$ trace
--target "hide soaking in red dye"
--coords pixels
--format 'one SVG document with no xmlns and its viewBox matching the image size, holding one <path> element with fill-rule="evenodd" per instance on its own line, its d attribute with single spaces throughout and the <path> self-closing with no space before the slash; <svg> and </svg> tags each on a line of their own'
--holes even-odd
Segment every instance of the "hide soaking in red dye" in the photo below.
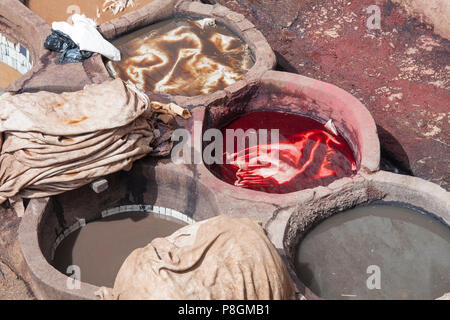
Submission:
<svg viewBox="0 0 450 320">
<path fill-rule="evenodd" d="M 240 146 L 236 138 L 234 154 L 228 155 L 224 153 L 224 165 L 215 164 L 211 168 L 214 173 L 225 182 L 241 187 L 271 193 L 287 193 L 323 185 L 327 185 L 339 178 L 353 175 L 356 171 L 356 164 L 352 150 L 344 138 L 340 135 L 336 136 L 327 130 L 324 125 L 313 119 L 294 114 L 278 112 L 260 111 L 244 115 L 231 123 L 223 129 L 224 147 L 226 151 L 228 129 L 236 130 L 241 129 L 245 131 L 251 129 L 257 130 L 268 129 L 268 143 L 263 143 L 249 147 L 249 143 Z M 279 143 L 271 143 L 270 136 L 273 129 L 279 129 Z"/>
</svg>

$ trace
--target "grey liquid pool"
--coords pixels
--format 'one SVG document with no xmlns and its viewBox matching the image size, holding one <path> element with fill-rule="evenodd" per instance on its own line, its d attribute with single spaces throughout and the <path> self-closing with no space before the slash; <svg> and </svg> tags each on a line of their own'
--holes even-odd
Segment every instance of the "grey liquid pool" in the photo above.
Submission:
<svg viewBox="0 0 450 320">
<path fill-rule="evenodd" d="M 92 222 L 72 233 L 60 243 L 55 252 L 53 266 L 66 275 L 67 268 L 72 265 L 79 266 L 81 273 L 81 281 L 99 286 L 113 287 L 116 275 L 125 260 L 132 251 L 147 245 L 155 238 L 168 236 L 187 224 L 179 220 L 168 220 L 141 212 L 133 212 L 129 213 L 123 213 Z"/>
<path fill-rule="evenodd" d="M 297 274 L 304 284 L 320 297 L 326 299 L 435 299 L 450 291 L 450 227 L 432 217 L 404 207 L 378 204 L 351 209 L 335 215 L 325 220 L 312 229 L 301 241 L 297 249 L 295 261 Z"/>
</svg>

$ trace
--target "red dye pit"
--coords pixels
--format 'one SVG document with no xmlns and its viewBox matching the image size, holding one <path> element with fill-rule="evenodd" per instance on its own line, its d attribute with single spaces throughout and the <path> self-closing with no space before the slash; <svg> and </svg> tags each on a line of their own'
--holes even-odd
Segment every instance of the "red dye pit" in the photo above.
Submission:
<svg viewBox="0 0 450 320">
<path fill-rule="evenodd" d="M 264 129 L 268 129 L 268 140 L 249 147 L 249 141 L 240 145 L 235 137 L 234 154 L 225 152 L 223 156 L 223 165 L 214 164 L 211 168 L 215 175 L 226 182 L 244 188 L 271 193 L 287 193 L 314 187 L 327 185 L 337 179 L 353 175 L 356 171 L 356 163 L 352 149 L 344 138 L 340 135 L 336 136 L 326 129 L 324 125 L 310 118 L 294 114 L 278 112 L 260 111 L 247 114 L 234 121 L 222 130 L 224 149 L 227 144 L 227 129 L 237 130 L 241 129 L 245 131 L 252 129 L 258 131 Z M 279 143 L 271 143 L 270 136 L 273 129 L 279 129 Z"/>
</svg>

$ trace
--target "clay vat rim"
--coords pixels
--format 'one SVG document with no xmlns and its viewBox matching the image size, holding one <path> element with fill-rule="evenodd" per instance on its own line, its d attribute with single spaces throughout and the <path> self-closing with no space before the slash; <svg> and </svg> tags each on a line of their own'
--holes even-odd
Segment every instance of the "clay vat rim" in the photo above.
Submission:
<svg viewBox="0 0 450 320">
<path fill-rule="evenodd" d="M 360 167 L 360 171 L 368 173 L 378 171 L 381 157 L 380 144 L 375 121 L 368 109 L 356 98 L 346 91 L 332 84 L 297 74 L 277 71 L 268 71 L 261 77 L 261 83 L 267 85 L 275 85 L 279 88 L 296 94 L 299 90 L 307 96 L 317 100 L 322 97 L 328 97 L 336 100 L 338 103 L 334 104 L 332 116 L 344 112 L 354 117 L 353 121 L 358 124 L 358 146 L 361 156 L 358 160 Z M 346 137 L 347 142 L 349 137 Z M 337 126 L 337 121 L 335 120 Z"/>
<path fill-rule="evenodd" d="M 67 296 L 72 299 L 87 300 L 96 300 L 100 299 L 94 293 L 101 288 L 81 281 L 79 290 L 68 290 L 63 284 L 67 283 L 68 277 L 57 270 L 46 260 L 39 245 L 38 232 L 40 224 L 47 207 L 50 202 L 50 197 L 31 200 L 23 217 L 19 227 L 19 240 L 21 251 L 33 281 L 39 284 L 34 287 L 41 287 L 42 284 L 53 292 L 63 293 L 65 298 Z M 38 299 L 43 299 L 40 295 L 40 290 L 37 290 Z M 38 211 L 38 215 L 33 213 Z"/>
<path fill-rule="evenodd" d="M 377 201 L 381 201 L 387 204 L 394 203 L 404 207 L 410 207 L 450 227 L 450 193 L 434 183 L 415 177 L 396 174 L 379 170 L 376 174 L 366 175 L 363 180 L 356 183 L 351 183 L 328 194 L 311 201 L 311 205 L 315 204 L 316 208 L 311 211 L 310 215 L 301 217 L 291 213 L 288 219 L 277 229 L 283 234 L 281 248 L 286 259 L 286 263 L 300 296 L 309 300 L 325 300 L 318 296 L 300 280 L 296 273 L 294 264 L 295 250 L 301 240 L 311 229 L 333 215 L 359 206 L 363 206 Z M 335 203 L 326 215 L 321 215 L 318 203 L 326 201 L 343 192 L 347 191 L 346 196 L 354 199 L 347 200 L 346 205 Z M 358 191 L 365 192 L 367 197 L 363 199 Z M 424 195 L 419 199 L 411 196 L 417 194 Z M 295 227 L 301 225 L 302 231 Z"/>
</svg>

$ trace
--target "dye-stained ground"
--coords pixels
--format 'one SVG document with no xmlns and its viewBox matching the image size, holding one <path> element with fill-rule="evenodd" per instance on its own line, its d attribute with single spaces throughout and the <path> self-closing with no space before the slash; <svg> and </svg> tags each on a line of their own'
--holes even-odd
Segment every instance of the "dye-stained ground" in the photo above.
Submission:
<svg viewBox="0 0 450 320">
<path fill-rule="evenodd" d="M 388 167 L 429 180 L 449 190 L 450 183 L 450 42 L 434 34 L 431 28 L 410 17 L 400 7 L 387 0 L 219 0 L 217 2 L 245 15 L 265 36 L 276 53 L 281 70 L 297 73 L 334 84 L 353 94 L 369 109 L 377 123 L 383 151 L 383 169 Z M 370 15 L 366 11 L 370 5 L 378 5 L 381 10 L 381 30 L 371 30 L 366 26 Z"/>
<path fill-rule="evenodd" d="M 35 298 L 31 285 L 30 278 L 22 255 L 20 249 L 17 236 L 20 220 L 13 211 L 4 204 L 0 206 L 0 300 L 13 299 L 29 300 Z"/>
<path fill-rule="evenodd" d="M 406 15 L 404 11 L 387 0 L 217 0 L 222 4 L 244 15 L 262 31 L 277 54 L 280 69 L 300 74 L 332 83 L 350 92 L 364 103 L 371 112 L 377 122 L 383 149 L 384 167 L 400 168 L 402 172 L 409 173 L 441 185 L 446 189 L 450 189 L 450 42 L 434 34 L 431 28 Z M 27 299 L 34 298 L 33 292 L 17 240 L 17 231 L 20 219 L 3 204 L 0 208 L 0 299 Z M 366 23 L 370 15 L 366 13 L 366 8 L 375 4 L 381 7 L 381 30 L 368 30 Z"/>
</svg>

